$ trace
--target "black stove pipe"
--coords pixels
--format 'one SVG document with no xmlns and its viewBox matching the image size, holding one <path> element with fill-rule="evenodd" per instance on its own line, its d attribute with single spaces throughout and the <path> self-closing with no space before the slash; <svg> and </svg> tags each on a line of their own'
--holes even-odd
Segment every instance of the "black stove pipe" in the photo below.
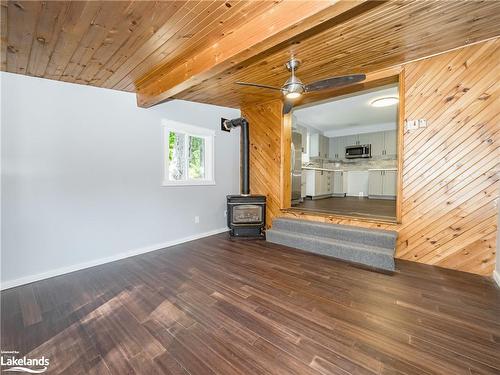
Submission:
<svg viewBox="0 0 500 375">
<path fill-rule="evenodd" d="M 240 170 L 241 176 L 241 195 L 246 196 L 250 196 L 249 179 L 249 132 L 248 127 L 249 123 L 245 118 L 241 117 L 236 119 L 230 120 L 226 120 L 222 123 L 226 130 L 230 131 L 232 128 L 239 127 L 241 128 L 240 139 L 240 152 L 241 166 Z"/>
</svg>

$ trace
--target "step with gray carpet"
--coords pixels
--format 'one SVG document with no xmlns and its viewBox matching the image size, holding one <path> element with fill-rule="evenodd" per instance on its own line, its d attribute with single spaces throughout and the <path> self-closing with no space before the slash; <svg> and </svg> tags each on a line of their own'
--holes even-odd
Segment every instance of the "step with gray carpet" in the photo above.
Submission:
<svg viewBox="0 0 500 375">
<path fill-rule="evenodd" d="M 275 218 L 271 229 L 266 232 L 267 241 L 311 252 L 365 265 L 371 267 L 391 271 L 395 269 L 394 260 L 397 232 L 384 230 L 343 225 L 322 223 L 304 220 L 283 218 Z"/>
</svg>

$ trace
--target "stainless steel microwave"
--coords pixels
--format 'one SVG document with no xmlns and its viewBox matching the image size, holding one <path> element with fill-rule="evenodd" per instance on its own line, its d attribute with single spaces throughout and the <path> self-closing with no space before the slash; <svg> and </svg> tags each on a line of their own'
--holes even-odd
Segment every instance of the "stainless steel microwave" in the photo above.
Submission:
<svg viewBox="0 0 500 375">
<path fill-rule="evenodd" d="M 364 145 L 360 145 L 346 146 L 345 151 L 345 155 L 346 159 L 365 158 L 371 158 L 371 146 L 370 144 L 366 144 Z"/>
</svg>

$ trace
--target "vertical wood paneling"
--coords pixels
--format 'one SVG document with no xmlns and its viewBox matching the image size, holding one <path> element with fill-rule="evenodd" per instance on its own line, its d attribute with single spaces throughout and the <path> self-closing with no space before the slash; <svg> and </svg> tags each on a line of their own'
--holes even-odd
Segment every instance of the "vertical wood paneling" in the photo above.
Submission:
<svg viewBox="0 0 500 375">
<path fill-rule="evenodd" d="M 280 214 L 281 199 L 280 195 L 281 171 L 282 116 L 282 105 L 281 101 L 273 101 L 271 102 L 249 106 L 242 109 L 242 115 L 249 121 L 250 147 L 250 164 L 251 168 L 250 179 L 250 190 L 252 194 L 261 194 L 267 196 L 267 209 L 266 220 L 268 227 L 272 223 L 272 218 Z"/>
<path fill-rule="evenodd" d="M 429 124 L 427 128 L 404 133 L 403 214 L 399 237 L 397 254 L 399 258 L 487 275 L 491 274 L 494 268 L 498 209 L 497 205 L 499 186 L 498 166 L 499 156 L 499 80 L 498 67 L 500 43 L 498 39 L 451 52 L 405 66 L 406 89 L 405 110 L 407 119 L 427 119 Z"/>
<path fill-rule="evenodd" d="M 266 169 L 259 169 L 262 162 L 251 165 L 251 175 L 257 175 L 259 192 L 272 197 L 272 207 L 269 212 L 268 220 L 278 215 L 326 222 L 397 230 L 399 234 L 396 256 L 400 258 L 490 276 L 495 266 L 495 258 L 499 187 L 499 146 L 500 130 L 498 61 L 500 61 L 499 39 L 485 42 L 405 65 L 403 90 L 405 94 L 403 102 L 405 119 L 427 119 L 428 128 L 403 133 L 403 168 L 401 209 L 402 219 L 400 224 L 383 223 L 321 214 L 307 214 L 294 211 L 281 211 L 275 201 L 279 196 L 281 187 L 277 184 L 280 164 L 277 136 L 281 107 L 264 106 L 267 111 L 257 110 L 260 116 L 252 116 L 251 125 L 256 133 L 252 142 L 258 145 L 259 157 L 266 161 Z M 253 115 L 245 108 L 243 114 Z M 268 142 L 270 132 L 274 142 Z"/>
</svg>

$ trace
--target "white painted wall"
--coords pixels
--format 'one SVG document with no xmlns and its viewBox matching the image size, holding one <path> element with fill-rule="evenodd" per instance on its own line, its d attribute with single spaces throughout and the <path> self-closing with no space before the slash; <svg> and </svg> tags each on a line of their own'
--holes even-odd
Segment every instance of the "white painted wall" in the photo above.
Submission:
<svg viewBox="0 0 500 375">
<path fill-rule="evenodd" d="M 238 110 L 174 100 L 147 110 L 138 108 L 134 94 L 16 75 L 1 72 L 1 133 L 2 137 L 1 278 L 3 288 L 83 267 L 100 263 L 143 251 L 156 249 L 186 239 L 225 229 L 225 195 L 239 192 L 239 132 L 220 132 L 220 117 L 239 117 Z M 162 160 L 161 119 L 170 119 L 216 130 L 215 145 L 215 186 L 162 187 Z M 194 224 L 194 215 L 200 216 L 200 224 Z"/>
</svg>

